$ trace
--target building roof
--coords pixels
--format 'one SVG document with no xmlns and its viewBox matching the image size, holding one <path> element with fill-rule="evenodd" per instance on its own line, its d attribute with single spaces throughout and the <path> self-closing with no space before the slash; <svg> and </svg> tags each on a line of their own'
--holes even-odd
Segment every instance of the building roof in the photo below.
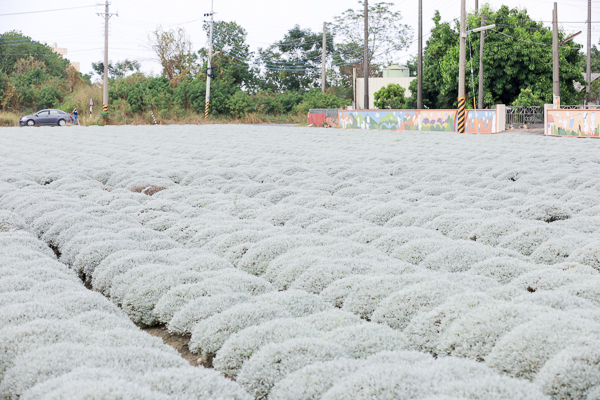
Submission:
<svg viewBox="0 0 600 400">
<path fill-rule="evenodd" d="M 600 77 L 600 73 L 591 73 L 591 81 L 593 82 L 598 78 Z M 574 88 L 579 91 L 580 90 L 584 87 L 583 86 L 577 82 L 574 82 Z M 584 72 L 582 74 L 585 81 L 586 77 L 586 73 Z"/>
</svg>

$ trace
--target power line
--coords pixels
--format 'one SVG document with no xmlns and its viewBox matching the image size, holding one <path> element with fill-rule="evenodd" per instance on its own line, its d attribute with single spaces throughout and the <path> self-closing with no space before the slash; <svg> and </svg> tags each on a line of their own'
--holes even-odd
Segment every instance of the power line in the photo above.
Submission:
<svg viewBox="0 0 600 400">
<path fill-rule="evenodd" d="M 545 46 L 552 46 L 552 44 L 548 44 L 530 41 L 514 37 L 494 29 L 491 29 L 495 32 L 513 39 L 516 40 L 528 43 L 540 45 Z M 562 46 L 558 46 L 561 48 L 575 50 L 579 50 L 579 48 L 570 47 Z"/>
<path fill-rule="evenodd" d="M 83 6 L 73 7 L 58 9 L 44 10 L 36 11 L 22 12 L 14 13 L 0 14 L 0 16 L 6 16 L 19 15 L 26 14 L 39 13 L 50 12 L 63 11 L 75 9 L 86 8 L 95 7 L 98 5 L 90 5 L 86 6 Z"/>
</svg>

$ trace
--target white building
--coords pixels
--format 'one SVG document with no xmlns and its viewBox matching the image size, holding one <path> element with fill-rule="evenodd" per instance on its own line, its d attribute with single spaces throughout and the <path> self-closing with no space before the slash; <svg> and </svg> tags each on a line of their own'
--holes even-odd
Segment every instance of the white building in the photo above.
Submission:
<svg viewBox="0 0 600 400">
<path fill-rule="evenodd" d="M 65 48 L 59 48 L 57 47 L 57 43 L 53 43 L 53 44 L 54 45 L 50 46 L 53 51 L 58 54 L 64 57 L 67 55 L 67 49 Z M 70 65 L 74 67 L 76 71 L 80 72 L 80 63 L 78 62 L 71 62 L 70 60 Z"/>
<path fill-rule="evenodd" d="M 383 77 L 379 78 L 369 78 L 369 109 L 376 109 L 374 102 L 374 93 L 391 83 L 399 85 L 406 89 L 405 93 L 405 97 L 410 97 L 412 94 L 408 88 L 410 84 L 416 77 L 410 77 L 408 68 L 403 66 L 393 65 L 383 69 Z M 364 109 L 364 78 L 356 78 L 354 87 L 355 99 L 355 109 Z"/>
</svg>

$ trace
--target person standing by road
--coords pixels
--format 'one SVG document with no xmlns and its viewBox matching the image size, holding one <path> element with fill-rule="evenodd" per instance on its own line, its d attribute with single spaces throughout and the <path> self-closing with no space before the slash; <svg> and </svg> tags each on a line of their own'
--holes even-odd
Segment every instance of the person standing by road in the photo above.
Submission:
<svg viewBox="0 0 600 400">
<path fill-rule="evenodd" d="M 81 125 L 79 124 L 78 113 L 77 108 L 76 107 L 73 111 L 74 125 Z"/>
<path fill-rule="evenodd" d="M 90 98 L 90 105 L 89 103 L 90 109 L 90 118 L 92 115 L 92 110 L 94 103 L 93 105 L 93 100 L 94 99 Z"/>
</svg>

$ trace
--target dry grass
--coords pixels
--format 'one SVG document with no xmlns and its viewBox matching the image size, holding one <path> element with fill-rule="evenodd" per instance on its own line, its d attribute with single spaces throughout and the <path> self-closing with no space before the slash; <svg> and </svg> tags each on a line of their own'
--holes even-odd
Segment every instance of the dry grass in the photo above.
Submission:
<svg viewBox="0 0 600 400">
<path fill-rule="evenodd" d="M 0 126 L 18 126 L 19 124 L 19 120 L 22 115 L 10 112 L 0 112 Z"/>
<path fill-rule="evenodd" d="M 168 125 L 177 124 L 179 125 L 190 124 L 196 125 L 201 124 L 301 124 L 306 123 L 306 115 L 302 114 L 272 115 L 251 113 L 236 117 L 219 115 L 215 116 L 210 116 L 208 120 L 202 115 L 192 111 L 178 112 L 169 112 L 154 112 L 157 123 L 161 125 Z M 94 111 L 92 115 L 89 114 L 89 96 L 94 94 L 91 87 L 77 94 L 77 103 L 82 103 L 84 106 L 77 105 L 79 112 L 79 121 L 82 126 L 101 125 L 106 125 L 100 115 L 101 105 L 94 106 Z M 132 114 L 124 110 L 113 110 L 110 114 L 107 124 L 112 125 L 153 125 L 154 121 L 150 112 L 138 113 Z M 18 126 L 19 118 L 23 115 L 10 112 L 0 112 L 0 126 Z M 101 104 L 101 99 L 97 101 L 94 97 L 94 104 Z"/>
</svg>

